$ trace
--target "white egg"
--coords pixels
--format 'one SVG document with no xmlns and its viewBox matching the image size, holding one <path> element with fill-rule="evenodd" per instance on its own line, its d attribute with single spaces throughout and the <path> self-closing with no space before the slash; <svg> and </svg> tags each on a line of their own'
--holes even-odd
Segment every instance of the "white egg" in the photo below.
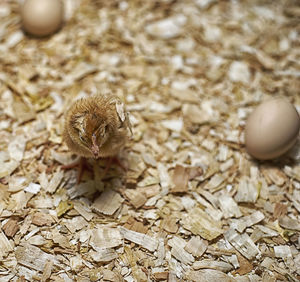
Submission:
<svg viewBox="0 0 300 282">
<path fill-rule="evenodd" d="M 299 134 L 300 124 L 300 117 L 295 107 L 285 99 L 277 98 L 265 102 L 260 105 L 252 112 L 247 121 L 245 132 L 245 139 L 247 151 L 254 157 L 261 160 L 265 160 L 277 158 L 287 152 L 295 143 Z"/>
<path fill-rule="evenodd" d="M 58 30 L 61 26 L 63 21 L 63 4 L 61 0 L 25 0 L 21 10 L 22 24 L 24 30 L 28 33 L 35 36 L 46 36 L 51 34 Z"/>
</svg>

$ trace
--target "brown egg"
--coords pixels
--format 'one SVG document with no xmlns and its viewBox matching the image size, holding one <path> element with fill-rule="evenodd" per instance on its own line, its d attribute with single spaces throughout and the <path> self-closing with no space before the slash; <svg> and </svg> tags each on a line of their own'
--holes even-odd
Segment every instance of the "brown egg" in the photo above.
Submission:
<svg viewBox="0 0 300 282">
<path fill-rule="evenodd" d="M 21 10 L 22 24 L 25 31 L 35 36 L 45 36 L 49 35 L 53 33 L 59 29 L 62 23 L 63 19 L 63 4 L 61 0 L 25 0 Z"/>
<path fill-rule="evenodd" d="M 300 117 L 295 107 L 285 99 L 280 98 L 276 98 L 267 101 L 258 106 L 251 114 L 247 120 L 245 132 L 245 140 L 247 151 L 254 157 L 261 160 L 265 160 L 277 158 L 287 152 L 295 143 L 299 134 L 300 124 Z"/>
</svg>

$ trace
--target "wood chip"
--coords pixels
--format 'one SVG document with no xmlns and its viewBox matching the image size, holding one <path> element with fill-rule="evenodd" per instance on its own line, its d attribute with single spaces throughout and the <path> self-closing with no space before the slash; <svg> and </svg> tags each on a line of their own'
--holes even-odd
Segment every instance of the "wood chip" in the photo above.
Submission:
<svg viewBox="0 0 300 282">
<path fill-rule="evenodd" d="M 14 237 L 14 236 L 18 231 L 19 230 L 18 221 L 14 219 L 10 219 L 3 225 L 2 229 L 7 237 Z"/>
<path fill-rule="evenodd" d="M 258 197 L 258 189 L 255 184 L 254 184 L 248 181 L 250 180 L 244 179 L 240 181 L 238 188 L 237 193 L 235 196 L 235 200 L 238 202 L 255 203 Z"/>
<path fill-rule="evenodd" d="M 144 248 L 152 252 L 156 250 L 157 249 L 158 243 L 157 239 L 156 239 L 144 234 L 132 231 L 122 227 L 120 227 L 120 231 L 124 238 L 130 241 L 142 246 Z"/>
<path fill-rule="evenodd" d="M 112 215 L 115 213 L 117 209 L 119 209 L 124 199 L 117 193 L 113 190 L 107 189 L 99 196 L 91 206 L 94 211 L 98 213 L 102 213 L 106 215 Z"/>
<path fill-rule="evenodd" d="M 40 212 L 38 212 L 34 214 L 32 218 L 32 223 L 38 226 L 50 226 L 53 222 L 54 224 L 54 220 L 51 215 Z"/>
<path fill-rule="evenodd" d="M 95 250 L 116 247 L 122 244 L 123 240 L 123 238 L 118 228 L 110 228 L 102 226 L 98 226 L 98 227 L 92 230 L 91 231 L 91 235 L 90 244 Z"/>
<path fill-rule="evenodd" d="M 54 173 L 49 183 L 47 188 L 47 192 L 51 193 L 51 194 L 55 192 L 56 188 L 57 189 L 63 178 L 64 174 L 62 171 L 56 171 L 58 172 Z"/>
<path fill-rule="evenodd" d="M 263 213 L 259 211 L 257 211 L 253 213 L 252 214 L 241 218 L 232 224 L 239 232 L 243 232 L 246 228 L 258 223 L 264 219 L 265 217 Z"/>
<path fill-rule="evenodd" d="M 92 221 L 91 220 L 94 216 L 94 215 L 91 211 L 87 206 L 85 206 L 79 202 L 75 202 L 74 205 L 74 209 L 88 221 Z"/>
<path fill-rule="evenodd" d="M 15 253 L 17 261 L 22 265 L 26 266 L 26 267 L 34 269 L 38 271 L 43 271 L 47 262 L 48 261 L 52 261 L 55 265 L 57 262 L 54 256 L 50 254 L 48 254 L 44 252 L 37 247 L 27 244 L 26 245 L 17 247 Z"/>
<path fill-rule="evenodd" d="M 199 236 L 193 236 L 188 242 L 184 248 L 187 251 L 196 257 L 201 257 L 205 252 L 208 246 L 208 242 L 206 240 L 202 240 Z"/>
<path fill-rule="evenodd" d="M 202 210 L 199 208 L 195 208 L 188 212 L 188 213 L 182 220 L 183 227 L 189 230 L 195 235 L 199 235 L 203 238 L 209 240 L 211 240 L 217 237 L 222 234 L 223 230 L 221 228 L 221 222 L 214 220 L 207 214 Z"/>
<path fill-rule="evenodd" d="M 41 279 L 42 282 L 46 282 L 48 278 L 49 279 L 50 278 L 52 270 L 53 265 L 53 261 L 48 260 L 48 262 L 47 260 L 44 266 L 43 273 Z"/>
<path fill-rule="evenodd" d="M 241 234 L 241 235 L 234 230 L 230 229 L 224 234 L 226 240 L 230 243 L 244 256 L 248 259 L 252 259 L 260 253 L 259 249 L 258 248 L 246 233 Z"/>
<path fill-rule="evenodd" d="M 168 279 L 169 273 L 170 272 L 165 271 L 163 272 L 156 272 L 153 274 L 154 278 L 158 281 L 163 281 Z"/>
<path fill-rule="evenodd" d="M 0 258 L 3 259 L 9 252 L 13 251 L 13 246 L 2 231 L 0 231 L 0 247 L 1 245 L 0 252 Z"/>
<path fill-rule="evenodd" d="M 95 262 L 99 262 L 101 263 L 105 262 L 106 263 L 111 261 L 117 258 L 118 256 L 118 255 L 114 249 L 106 248 L 104 249 L 97 249 L 97 251 L 90 251 L 89 254 Z"/>
<path fill-rule="evenodd" d="M 125 195 L 133 206 L 137 209 L 141 207 L 145 204 L 147 200 L 146 196 L 142 193 L 139 192 L 141 191 L 135 190 L 129 190 L 129 189 L 125 191 Z"/>
<path fill-rule="evenodd" d="M 280 218 L 279 221 L 279 225 L 282 227 L 287 229 L 300 231 L 300 222 L 287 216 L 286 217 Z"/>
<path fill-rule="evenodd" d="M 224 272 L 228 272 L 232 270 L 233 268 L 234 267 L 230 264 L 226 262 L 220 261 L 216 261 L 209 259 L 202 259 L 204 260 L 194 262 L 193 266 L 192 266 L 194 270 L 203 269 L 213 269 L 218 270 Z"/>
<path fill-rule="evenodd" d="M 225 180 L 223 176 L 219 174 L 217 174 L 213 176 L 210 180 L 204 187 L 204 188 L 208 190 L 212 190 L 219 187 L 223 182 Z"/>
<path fill-rule="evenodd" d="M 189 265 L 193 263 L 194 261 L 194 257 L 186 251 L 185 250 L 184 248 L 186 244 L 185 240 L 184 240 L 179 237 L 175 236 L 170 240 L 168 241 L 168 245 L 172 247 L 171 252 L 171 253 L 176 259 L 185 264 Z"/>
<path fill-rule="evenodd" d="M 199 281 L 203 282 L 216 281 L 233 282 L 237 281 L 235 279 L 220 271 L 211 269 L 201 269 L 203 270 L 195 271 L 189 271 L 186 276 L 186 278 L 192 281 L 198 282 Z"/>
<path fill-rule="evenodd" d="M 171 217 L 166 217 L 162 222 L 162 228 L 168 232 L 172 233 L 176 233 L 178 229 L 178 227 L 177 223 L 178 219 L 175 217 L 169 216 Z"/>
<path fill-rule="evenodd" d="M 187 183 L 188 185 L 189 175 L 189 168 L 184 167 L 179 165 L 176 165 L 175 170 L 174 168 L 172 180 L 174 184 L 174 187 L 172 187 L 171 192 L 176 193 L 182 193 L 186 192 L 188 188 Z"/>
<path fill-rule="evenodd" d="M 231 196 L 224 194 L 218 197 L 219 203 L 220 206 L 225 218 L 235 217 L 239 217 L 243 215 L 242 214 L 238 206 Z"/>
<path fill-rule="evenodd" d="M 235 271 L 240 275 L 244 275 L 252 271 L 253 270 L 253 266 L 247 259 L 240 255 L 238 255 L 238 259 L 240 267 Z"/>
</svg>

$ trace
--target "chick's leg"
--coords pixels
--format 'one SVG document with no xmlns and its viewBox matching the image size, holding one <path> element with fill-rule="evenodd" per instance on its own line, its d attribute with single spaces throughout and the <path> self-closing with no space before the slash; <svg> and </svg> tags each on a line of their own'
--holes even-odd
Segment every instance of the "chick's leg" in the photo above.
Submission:
<svg viewBox="0 0 300 282">
<path fill-rule="evenodd" d="M 123 169 L 123 171 L 126 171 L 127 169 L 120 161 L 117 157 L 109 157 L 108 156 L 107 161 L 104 172 L 103 171 L 103 176 L 105 176 L 107 174 L 113 163 L 115 163 L 115 164 Z"/>
<path fill-rule="evenodd" d="M 63 165 L 62 168 L 66 170 L 69 169 L 77 168 L 77 175 L 76 182 L 78 185 L 81 181 L 82 176 L 85 169 L 89 170 L 91 169 L 85 158 L 81 157 L 80 158 L 72 163 L 71 163 L 67 165 Z"/>
</svg>

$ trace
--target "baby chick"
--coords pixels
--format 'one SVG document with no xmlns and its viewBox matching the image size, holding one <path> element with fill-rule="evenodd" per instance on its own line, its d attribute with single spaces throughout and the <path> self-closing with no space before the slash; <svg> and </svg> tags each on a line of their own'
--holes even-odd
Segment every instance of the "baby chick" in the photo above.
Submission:
<svg viewBox="0 0 300 282">
<path fill-rule="evenodd" d="M 97 95 L 80 99 L 74 102 L 70 107 L 65 116 L 64 139 L 70 150 L 82 157 L 95 159 L 115 156 L 125 144 L 131 130 L 131 126 L 129 121 L 128 114 L 125 110 L 123 104 L 117 96 L 107 96 L 99 94 Z"/>
</svg>

